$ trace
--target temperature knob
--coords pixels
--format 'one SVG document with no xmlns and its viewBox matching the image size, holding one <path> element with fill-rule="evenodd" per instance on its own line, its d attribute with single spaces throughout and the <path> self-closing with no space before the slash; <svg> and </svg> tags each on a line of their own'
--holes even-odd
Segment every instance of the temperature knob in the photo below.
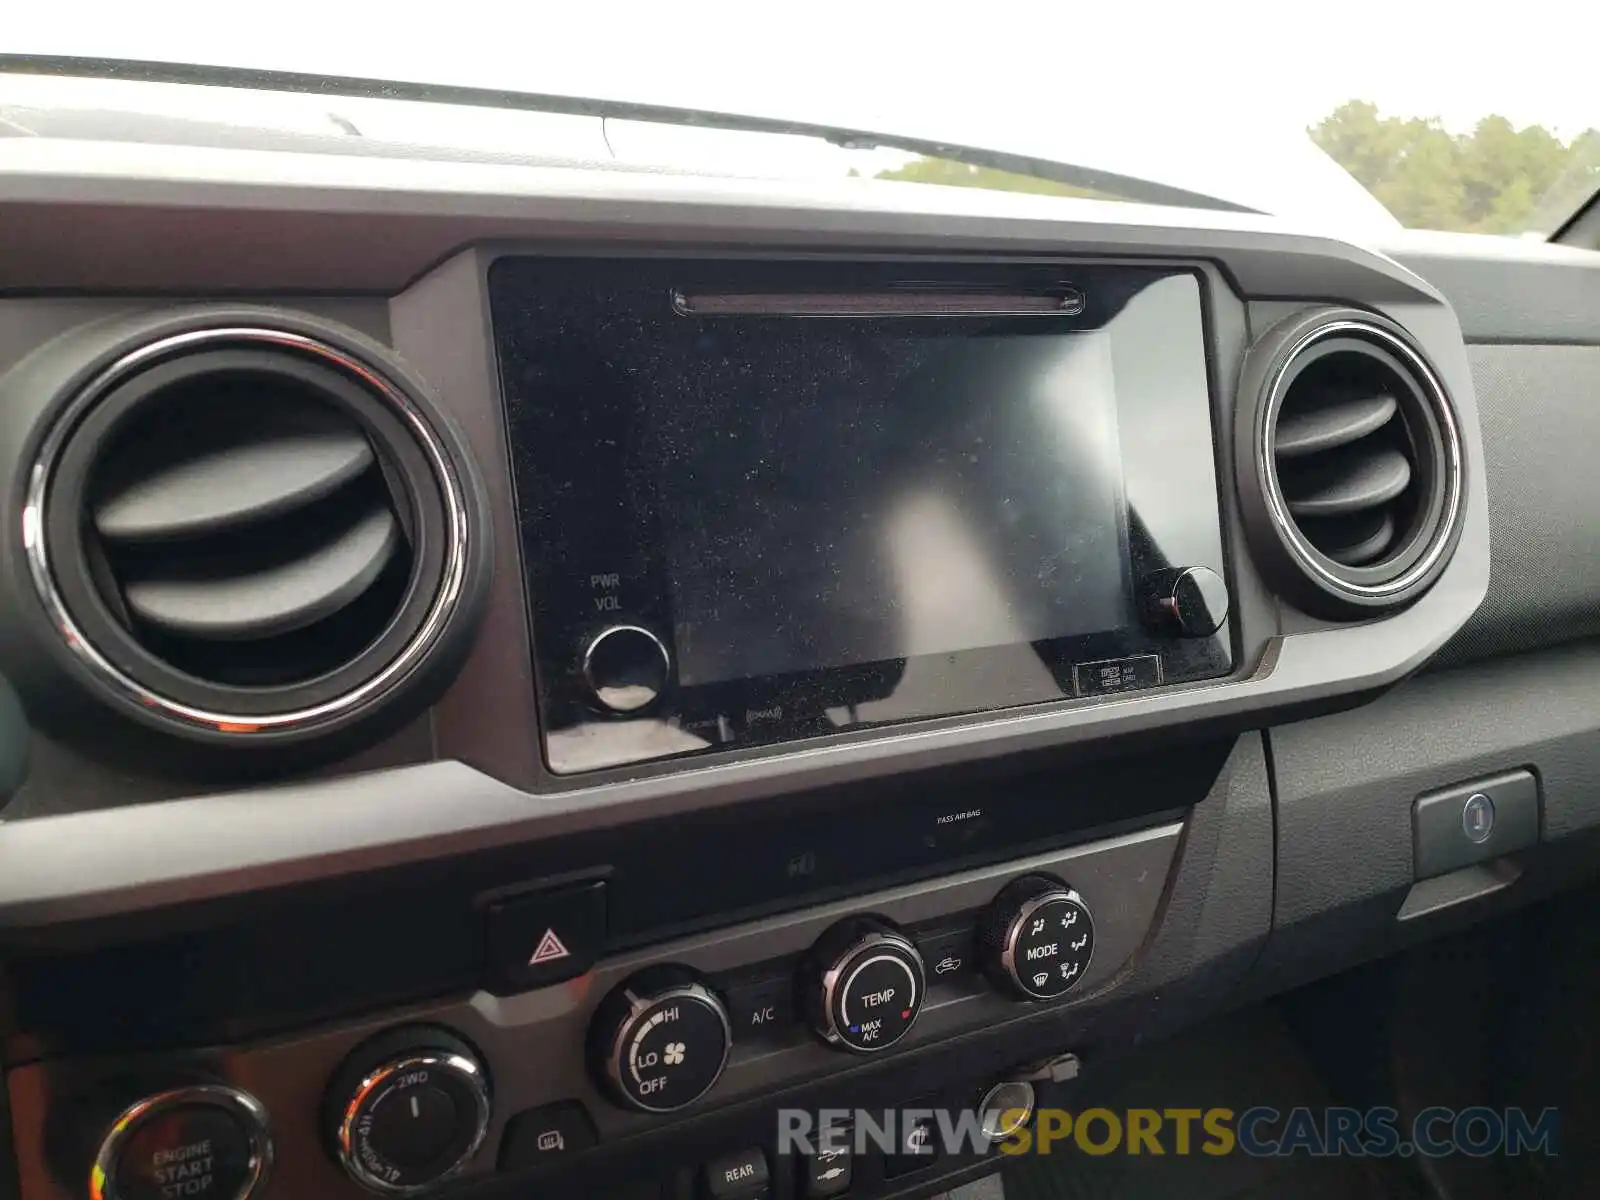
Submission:
<svg viewBox="0 0 1600 1200">
<path fill-rule="evenodd" d="M 818 942 L 811 953 L 805 990 L 809 1017 L 817 1033 L 830 1044 L 855 1053 L 870 1054 L 886 1049 L 908 1034 L 921 1009 L 925 991 L 925 968 L 915 944 L 888 922 L 877 918 L 856 918 L 833 927 Z"/>
<path fill-rule="evenodd" d="M 590 1054 L 595 1071 L 608 1094 L 627 1108 L 665 1114 L 685 1107 L 704 1097 L 721 1075 L 732 1044 L 731 1022 L 722 1000 L 696 975 L 685 968 L 665 967 L 639 974 L 613 991 L 598 1009 L 591 1029 Z"/>
<path fill-rule="evenodd" d="M 989 974 L 1004 987 L 1026 999 L 1045 1000 L 1058 998 L 1082 981 L 1092 959 L 1095 936 L 1092 916 L 1082 897 L 1063 882 L 1047 875 L 1026 876 L 1008 885 L 991 904 L 984 926 L 984 953 Z"/>
<path fill-rule="evenodd" d="M 385 1195 L 413 1196 L 457 1174 L 480 1148 L 490 1123 L 490 1095 L 485 1073 L 470 1046 L 453 1034 L 429 1028 L 412 1028 L 389 1032 L 361 1049 L 344 1065 L 329 1092 L 328 1115 L 334 1154 L 351 1178 L 368 1190 Z"/>
</svg>

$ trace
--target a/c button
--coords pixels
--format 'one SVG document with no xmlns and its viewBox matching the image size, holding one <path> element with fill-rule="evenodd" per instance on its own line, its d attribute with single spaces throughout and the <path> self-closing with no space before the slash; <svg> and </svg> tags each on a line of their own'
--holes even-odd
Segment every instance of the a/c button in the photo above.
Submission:
<svg viewBox="0 0 1600 1200">
<path fill-rule="evenodd" d="M 774 1039 L 789 1031 L 796 1021 L 793 978 L 786 975 L 729 985 L 725 991 L 735 1042 Z"/>
</svg>

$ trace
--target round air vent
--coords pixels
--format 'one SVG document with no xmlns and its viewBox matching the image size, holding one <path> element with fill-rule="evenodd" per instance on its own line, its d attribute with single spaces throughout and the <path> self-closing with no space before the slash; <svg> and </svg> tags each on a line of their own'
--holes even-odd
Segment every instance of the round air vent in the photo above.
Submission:
<svg viewBox="0 0 1600 1200">
<path fill-rule="evenodd" d="M 381 349 L 318 325 L 218 323 L 222 314 L 208 313 L 204 325 L 126 345 L 72 392 L 40 444 L 28 481 L 25 549 L 34 589 L 70 655 L 125 711 L 208 740 L 285 742 L 319 736 L 385 709 L 436 665 L 446 642 L 458 645 L 475 612 L 482 551 L 476 489 L 462 447 L 394 362 L 379 368 Z"/>
<path fill-rule="evenodd" d="M 1384 319 L 1353 310 L 1321 310 L 1295 317 L 1272 331 L 1250 353 L 1241 408 L 1240 480 L 1254 545 L 1263 569 L 1287 596 L 1312 612 L 1340 618 L 1369 615 L 1413 601 L 1439 576 L 1459 536 L 1463 509 L 1463 468 L 1460 435 L 1454 410 L 1435 372 L 1404 332 Z"/>
</svg>

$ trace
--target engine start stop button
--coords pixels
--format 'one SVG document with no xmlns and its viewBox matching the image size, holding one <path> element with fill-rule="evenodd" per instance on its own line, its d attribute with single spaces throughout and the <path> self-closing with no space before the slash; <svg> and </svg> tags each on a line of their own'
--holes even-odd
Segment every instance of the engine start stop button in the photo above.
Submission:
<svg viewBox="0 0 1600 1200">
<path fill-rule="evenodd" d="M 218 1087 L 218 1099 L 179 1096 L 136 1107 L 118 1121 L 107 1136 L 91 1179 L 91 1200 L 247 1200 L 263 1176 L 268 1155 L 265 1131 L 253 1111 L 254 1102 L 234 1101 L 232 1092 Z"/>
</svg>

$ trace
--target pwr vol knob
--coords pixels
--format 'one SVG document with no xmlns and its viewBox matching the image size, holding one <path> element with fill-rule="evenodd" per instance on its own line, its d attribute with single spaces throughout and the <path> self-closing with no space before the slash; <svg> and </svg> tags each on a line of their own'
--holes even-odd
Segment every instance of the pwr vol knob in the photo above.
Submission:
<svg viewBox="0 0 1600 1200">
<path fill-rule="evenodd" d="M 925 996 L 925 974 L 922 959 L 914 943 L 885 919 L 867 917 L 850 919 L 831 928 L 817 942 L 809 956 L 803 988 L 809 1017 L 816 1032 L 829 1044 L 856 1054 L 872 1054 L 888 1048 L 905 1036 L 914 1025 Z"/>
<path fill-rule="evenodd" d="M 590 1065 L 605 1093 L 622 1106 L 645 1112 L 666 1113 L 690 1106 L 707 1093 L 721 1076 L 732 1044 L 731 1023 L 722 999 L 697 975 L 686 968 L 660 967 L 632 977 L 608 995 L 595 1014 L 590 1033 Z"/>
</svg>

